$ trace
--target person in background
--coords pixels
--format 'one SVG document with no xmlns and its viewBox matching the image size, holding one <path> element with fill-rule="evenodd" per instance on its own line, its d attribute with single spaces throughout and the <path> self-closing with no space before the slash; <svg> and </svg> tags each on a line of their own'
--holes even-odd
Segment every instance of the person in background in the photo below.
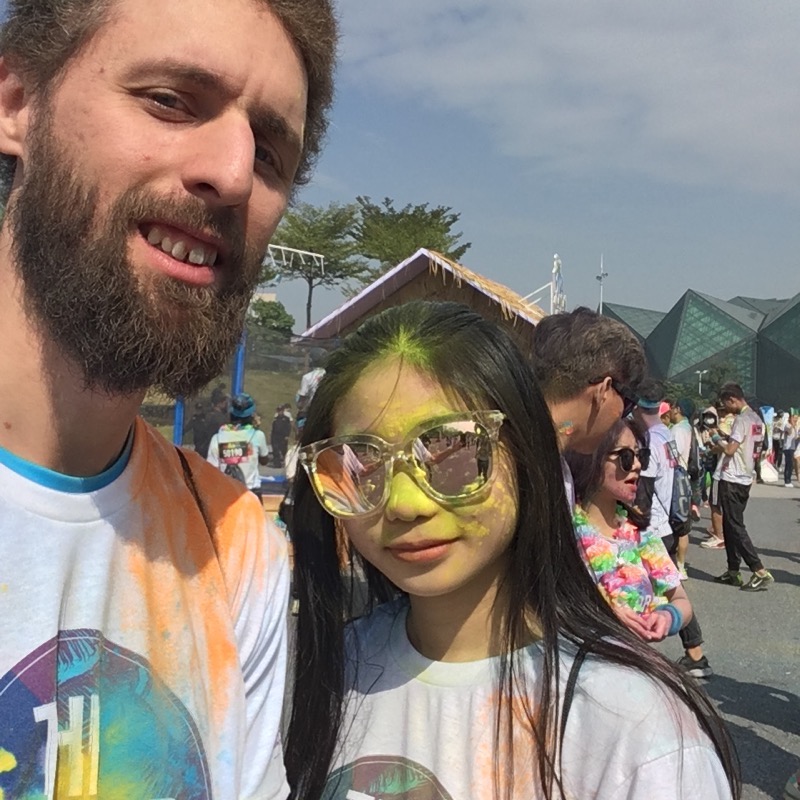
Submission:
<svg viewBox="0 0 800 800">
<path fill-rule="evenodd" d="M 213 436 L 226 421 L 228 407 L 230 400 L 223 387 L 219 386 L 212 391 L 209 402 L 209 408 L 202 410 L 200 414 L 193 417 L 192 425 L 194 449 L 203 459 L 207 459 L 209 445 Z"/>
<path fill-rule="evenodd" d="M 700 492 L 696 489 L 699 476 L 690 474 L 690 462 L 697 453 L 694 428 L 691 423 L 691 419 L 695 411 L 695 405 L 693 401 L 687 398 L 681 398 L 670 408 L 671 433 L 676 445 L 678 465 L 687 473 L 692 484 L 692 492 L 691 513 L 678 536 L 678 541 L 675 555 L 677 566 L 684 580 L 688 578 L 686 571 L 686 556 L 688 551 L 689 537 L 692 527 L 692 518 L 699 518 L 699 513 L 696 501 Z M 699 467 L 699 462 L 695 465 Z"/>
<path fill-rule="evenodd" d="M 210 442 L 207 461 L 225 474 L 243 483 L 261 500 L 262 496 L 262 487 L 259 466 L 266 466 L 269 462 L 269 451 L 264 433 L 259 428 L 255 402 L 249 394 L 241 393 L 233 398 L 230 407 L 230 422 L 222 426 Z"/>
<path fill-rule="evenodd" d="M 789 414 L 781 410 L 777 410 L 775 415 L 772 428 L 772 444 L 774 465 L 779 472 L 783 463 L 784 437 L 784 429 L 789 420 Z"/>
<path fill-rule="evenodd" d="M 783 426 L 782 439 L 784 466 L 784 487 L 793 489 L 792 478 L 795 460 L 795 453 L 800 432 L 798 429 L 798 419 L 797 415 L 791 415 Z"/>
<path fill-rule="evenodd" d="M 296 396 L 297 412 L 296 426 L 300 431 L 305 423 L 308 407 L 325 372 L 324 365 L 328 353 L 322 348 L 315 347 L 309 351 L 309 361 L 312 369 L 302 376 L 300 386 Z"/>
<path fill-rule="evenodd" d="M 634 505 L 641 470 L 649 465 L 650 453 L 645 432 L 632 420 L 621 420 L 614 424 L 594 455 L 590 456 L 568 453 L 566 457 L 574 478 L 578 503 L 573 519 L 581 551 L 602 595 L 629 628 L 646 641 L 654 642 L 679 632 L 692 618 L 691 605 L 681 585 L 681 576 L 666 550 L 662 539 L 648 530 L 649 518 Z"/>
<path fill-rule="evenodd" d="M 673 529 L 670 520 L 675 472 L 678 462 L 676 445 L 670 430 L 663 423 L 660 418 L 662 390 L 661 384 L 651 379 L 640 385 L 640 400 L 633 417 L 648 433 L 650 460 L 648 467 L 642 470 L 638 483 L 636 505 L 642 512 L 650 515 L 649 530 L 662 538 L 665 548 L 675 562 L 679 538 L 685 534 L 683 526 Z M 703 637 L 696 608 L 692 619 L 679 633 L 685 652 L 677 663 L 695 678 L 706 678 L 712 676 L 713 671 L 703 649 Z"/>
<path fill-rule="evenodd" d="M 741 387 L 734 383 L 728 383 L 721 388 L 719 396 L 721 404 L 734 419 L 729 437 L 718 434 L 712 436 L 713 447 L 721 455 L 715 476 L 717 480 L 718 502 L 722 509 L 725 546 L 728 567 L 726 572 L 714 578 L 716 582 L 739 587 L 746 592 L 765 591 L 775 579 L 764 566 L 745 526 L 744 515 L 753 481 L 755 459 L 760 457 L 764 435 L 764 422 L 747 404 Z M 753 573 L 747 584 L 743 584 L 740 568 L 743 559 Z"/>
<path fill-rule="evenodd" d="M 288 403 L 277 407 L 271 426 L 270 437 L 270 443 L 272 450 L 272 466 L 279 469 L 284 467 L 290 437 L 292 430 L 292 418 L 290 413 Z"/>
<path fill-rule="evenodd" d="M 706 549 L 724 549 L 724 534 L 722 526 L 722 512 L 720 506 L 715 504 L 714 498 L 717 494 L 714 477 L 719 457 L 718 453 L 713 448 L 712 437 L 718 433 L 719 418 L 715 406 L 710 406 L 701 413 L 700 435 L 703 448 L 701 459 L 703 467 L 702 487 L 703 497 L 708 504 L 710 510 L 711 526 L 706 530 L 707 538 L 700 542 L 700 546 Z"/>
<path fill-rule="evenodd" d="M 615 421 L 630 414 L 637 403 L 637 386 L 646 373 L 646 359 L 640 342 L 626 325 L 580 306 L 572 312 L 551 315 L 541 320 L 534 330 L 531 357 L 532 365 L 550 410 L 562 454 L 569 451 L 592 454 Z M 568 466 L 562 459 L 562 468 L 570 511 L 575 507 L 574 490 Z"/>
</svg>

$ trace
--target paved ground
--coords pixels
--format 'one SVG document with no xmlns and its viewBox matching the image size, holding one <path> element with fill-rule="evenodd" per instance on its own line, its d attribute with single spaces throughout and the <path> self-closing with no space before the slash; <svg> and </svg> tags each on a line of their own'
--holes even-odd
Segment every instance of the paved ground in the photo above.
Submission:
<svg viewBox="0 0 800 800">
<path fill-rule="evenodd" d="M 697 546 L 708 524 L 707 511 L 703 512 L 704 519 L 695 525 L 688 556 L 690 580 L 684 584 L 699 616 L 706 642 L 705 651 L 716 674 L 704 684 L 728 723 L 738 749 L 742 765 L 745 800 L 779 799 L 788 776 L 800 766 L 800 490 L 770 485 L 754 485 L 745 518 L 750 535 L 776 582 L 768 591 L 753 594 L 712 583 L 712 577 L 726 570 L 725 551 L 706 550 Z M 663 643 L 664 652 L 676 658 L 683 654 L 678 640 Z"/>
</svg>

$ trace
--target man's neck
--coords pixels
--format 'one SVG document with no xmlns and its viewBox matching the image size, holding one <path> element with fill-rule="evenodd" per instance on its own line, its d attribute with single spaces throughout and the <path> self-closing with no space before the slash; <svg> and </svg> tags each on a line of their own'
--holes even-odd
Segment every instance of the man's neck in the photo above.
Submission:
<svg viewBox="0 0 800 800">
<path fill-rule="evenodd" d="M 22 292 L 11 257 L 7 227 L 0 228 L 0 295 L 5 299 L 0 321 L 0 446 L 23 459 L 62 473 L 82 477 L 98 474 L 115 461 L 122 451 L 145 392 L 125 397 L 116 397 L 86 389 L 80 369 L 67 359 L 42 328 L 25 311 Z"/>
</svg>

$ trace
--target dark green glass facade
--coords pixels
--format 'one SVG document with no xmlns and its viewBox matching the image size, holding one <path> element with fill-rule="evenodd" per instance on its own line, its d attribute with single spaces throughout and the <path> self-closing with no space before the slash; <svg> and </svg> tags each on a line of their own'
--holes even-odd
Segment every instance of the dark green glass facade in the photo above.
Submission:
<svg viewBox="0 0 800 800">
<path fill-rule="evenodd" d="M 800 405 L 800 294 L 788 300 L 767 300 L 739 297 L 726 301 L 690 290 L 666 313 L 609 303 L 604 306 L 604 313 L 628 325 L 644 344 L 651 371 L 657 378 L 690 385 L 697 380 L 697 372 L 724 364 L 748 394 L 755 395 L 761 402 L 783 408 Z"/>
</svg>

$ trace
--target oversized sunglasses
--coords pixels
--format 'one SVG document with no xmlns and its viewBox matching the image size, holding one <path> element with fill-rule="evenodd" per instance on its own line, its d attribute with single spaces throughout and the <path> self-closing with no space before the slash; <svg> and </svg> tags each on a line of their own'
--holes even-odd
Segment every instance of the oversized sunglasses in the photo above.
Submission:
<svg viewBox="0 0 800 800">
<path fill-rule="evenodd" d="M 642 470 L 646 470 L 649 465 L 651 452 L 649 448 L 640 448 L 638 451 L 628 447 L 624 447 L 609 451 L 609 456 L 616 456 L 619 465 L 624 472 L 630 472 L 633 470 L 634 462 L 638 458 Z"/>
<path fill-rule="evenodd" d="M 427 496 L 445 505 L 457 505 L 474 501 L 488 486 L 493 472 L 498 438 L 504 415 L 498 411 L 458 412 L 427 421 L 416 427 L 403 445 L 396 445 L 370 434 L 343 435 L 304 446 L 299 450 L 299 461 L 307 473 L 318 499 L 327 512 L 339 518 L 351 518 L 371 514 L 384 507 L 389 498 L 392 478 L 398 467 L 411 477 Z"/>
</svg>

